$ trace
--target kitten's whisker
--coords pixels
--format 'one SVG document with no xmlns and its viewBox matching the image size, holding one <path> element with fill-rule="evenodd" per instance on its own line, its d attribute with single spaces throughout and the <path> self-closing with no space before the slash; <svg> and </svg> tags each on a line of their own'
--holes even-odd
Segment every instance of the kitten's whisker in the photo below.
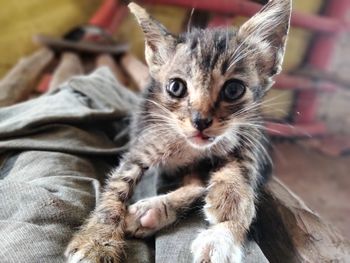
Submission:
<svg viewBox="0 0 350 263">
<path fill-rule="evenodd" d="M 282 134 L 281 132 L 275 129 L 270 128 L 264 125 L 251 123 L 236 123 L 235 121 L 235 125 L 242 127 L 252 127 L 264 130 L 273 132 L 277 133 Z"/>
<path fill-rule="evenodd" d="M 270 103 L 268 102 L 271 102 L 277 99 L 283 95 L 281 94 L 277 96 L 276 96 L 264 101 L 258 102 L 254 102 L 248 107 L 246 107 L 236 112 L 231 116 L 234 117 L 238 117 L 244 113 L 249 112 L 247 111 L 252 111 L 252 110 L 261 108 L 262 106 L 266 107 L 270 107 L 275 106 L 282 105 L 286 104 L 284 102 L 280 102 Z"/>
<path fill-rule="evenodd" d="M 156 107 L 157 106 L 165 112 L 169 114 L 170 115 L 174 115 L 173 113 L 157 102 L 153 101 L 155 100 L 146 99 L 146 101 L 153 103 Z"/>
<path fill-rule="evenodd" d="M 192 8 L 191 11 L 189 19 L 187 25 L 187 33 L 188 35 L 191 31 L 192 23 L 192 17 L 194 13 L 195 9 L 196 8 Z"/>
<path fill-rule="evenodd" d="M 249 147 L 256 150 L 259 153 L 254 153 L 254 150 L 253 153 L 254 154 L 262 153 L 263 158 L 271 163 L 272 163 L 272 160 L 266 149 L 259 140 L 250 133 L 243 131 L 244 132 L 239 132 L 236 130 L 234 131 L 237 133 L 250 143 L 251 144 L 247 144 L 247 147 Z M 259 157 L 258 155 L 257 157 Z M 261 159 L 261 156 L 260 157 Z"/>
<path fill-rule="evenodd" d="M 153 126 L 142 130 L 142 134 L 148 135 L 149 132 L 152 133 L 156 130 L 158 135 L 163 133 L 164 132 L 169 132 L 169 129 L 165 129 L 161 127 L 153 127 Z"/>
<path fill-rule="evenodd" d="M 159 115 L 160 116 L 150 115 L 147 119 L 141 120 L 140 121 L 140 122 L 145 121 L 151 120 L 155 121 L 159 120 L 160 121 L 165 121 L 171 123 L 174 121 L 173 119 L 168 117 Z"/>
<path fill-rule="evenodd" d="M 238 117 L 243 114 L 247 113 L 252 114 L 257 114 L 258 117 L 258 113 L 253 111 L 259 109 L 260 105 L 257 105 L 253 103 L 249 107 L 243 108 L 240 110 L 231 115 L 232 118 Z"/>
<path fill-rule="evenodd" d="M 297 127 L 294 125 L 285 121 L 283 121 L 282 120 L 281 125 L 285 125 L 289 127 L 291 129 L 295 131 L 299 132 L 303 135 L 304 135 L 309 138 L 312 138 L 313 136 L 313 135 L 301 128 Z"/>
<path fill-rule="evenodd" d="M 152 119 L 157 122 L 161 122 L 161 121 L 166 124 L 170 127 L 177 131 L 179 133 L 181 133 L 177 125 L 174 124 L 176 116 L 164 107 L 154 101 L 148 100 L 152 102 L 157 106 L 158 106 L 167 113 L 170 113 L 174 118 L 169 117 L 162 114 L 156 113 L 152 113 L 148 112 L 149 116 L 151 116 L 152 117 L 147 119 Z M 141 120 L 141 122 L 144 121 L 146 120 Z"/>
<path fill-rule="evenodd" d="M 169 121 L 169 120 L 163 118 L 157 117 L 149 117 L 149 118 L 141 120 L 138 121 L 139 124 L 161 124 L 159 123 L 166 124 L 172 124 Z"/>
</svg>

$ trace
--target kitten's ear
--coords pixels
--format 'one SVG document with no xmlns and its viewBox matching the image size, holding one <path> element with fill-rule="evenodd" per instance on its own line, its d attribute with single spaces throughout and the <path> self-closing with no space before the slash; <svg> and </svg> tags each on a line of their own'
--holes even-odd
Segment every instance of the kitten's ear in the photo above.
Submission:
<svg viewBox="0 0 350 263">
<path fill-rule="evenodd" d="M 291 0 L 270 0 L 260 11 L 241 26 L 238 32 L 238 38 L 241 42 L 243 41 L 250 42 L 257 47 L 260 43 L 261 49 L 266 49 L 266 54 L 264 54 L 266 59 L 264 67 L 265 72 L 270 76 L 277 74 L 281 71 L 282 64 L 285 51 L 287 35 L 289 30 L 291 13 Z"/>
<path fill-rule="evenodd" d="M 175 49 L 176 44 L 176 40 L 174 36 L 170 33 L 167 30 L 164 26 L 154 19 L 147 13 L 145 9 L 136 4 L 132 2 L 128 5 L 130 10 L 135 16 L 145 36 L 145 57 L 148 65 L 150 69 L 150 73 L 156 73 L 159 69 L 160 65 L 161 67 L 173 53 Z"/>
</svg>

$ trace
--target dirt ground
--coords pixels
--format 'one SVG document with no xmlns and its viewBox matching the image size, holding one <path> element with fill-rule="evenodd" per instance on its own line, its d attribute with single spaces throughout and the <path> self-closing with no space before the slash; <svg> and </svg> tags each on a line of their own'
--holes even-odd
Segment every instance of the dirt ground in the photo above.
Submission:
<svg viewBox="0 0 350 263">
<path fill-rule="evenodd" d="M 336 158 L 324 155 L 307 146 L 303 145 L 302 140 L 296 143 L 286 142 L 275 143 L 274 152 L 274 164 L 275 174 L 293 190 L 298 195 L 303 199 L 308 206 L 328 222 L 333 224 L 339 229 L 343 236 L 350 240 L 350 155 Z"/>
</svg>

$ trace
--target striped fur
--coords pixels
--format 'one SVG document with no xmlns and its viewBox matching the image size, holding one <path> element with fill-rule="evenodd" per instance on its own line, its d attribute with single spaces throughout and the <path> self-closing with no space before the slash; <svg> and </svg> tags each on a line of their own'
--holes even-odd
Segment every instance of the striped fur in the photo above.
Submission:
<svg viewBox="0 0 350 263">
<path fill-rule="evenodd" d="M 291 0 L 272 0 L 255 16 L 238 29 L 231 28 L 217 29 L 193 29 L 178 37 L 172 35 L 161 25 L 147 14 L 145 10 L 133 3 L 129 5 L 146 36 L 146 57 L 152 79 L 144 94 L 144 98 L 132 122 L 131 146 L 129 152 L 124 155 L 119 166 L 110 176 L 96 208 L 81 229 L 73 238 L 66 251 L 69 262 L 120 262 L 123 255 L 125 233 L 140 237 L 151 235 L 163 227 L 173 223 L 183 213 L 189 210 L 191 206 L 204 196 L 204 212 L 212 227 L 203 231 L 193 243 L 194 262 L 240 262 L 242 255 L 241 248 L 251 223 L 255 216 L 255 205 L 260 187 L 269 172 L 271 164 L 266 147 L 267 143 L 260 114 L 263 96 L 273 83 L 272 76 L 279 72 L 281 67 L 289 25 Z M 151 167 L 159 168 L 170 178 L 183 178 L 183 186 L 173 192 L 143 200 L 127 208 L 126 203 L 131 196 L 134 188 L 146 170 Z M 226 82 L 232 79 L 237 79 L 245 85 L 245 91 L 239 99 L 229 102 L 223 99 L 223 88 Z M 169 95 L 167 87 L 172 79 L 181 79 L 186 85 L 187 91 L 184 97 L 176 98 Z M 194 114 L 211 119 L 210 125 L 203 130 L 200 139 L 192 134 L 199 134 L 193 123 Z"/>
</svg>

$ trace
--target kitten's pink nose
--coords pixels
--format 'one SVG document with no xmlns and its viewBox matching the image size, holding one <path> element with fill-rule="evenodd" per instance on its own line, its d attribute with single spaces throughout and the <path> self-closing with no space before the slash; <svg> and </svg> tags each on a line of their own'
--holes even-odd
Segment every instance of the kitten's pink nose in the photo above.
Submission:
<svg viewBox="0 0 350 263">
<path fill-rule="evenodd" d="M 211 116 L 210 115 L 206 116 L 205 117 L 198 112 L 193 112 L 191 118 L 192 125 L 193 125 L 197 130 L 202 131 L 207 128 L 210 127 L 213 122 L 213 120 Z"/>
</svg>

